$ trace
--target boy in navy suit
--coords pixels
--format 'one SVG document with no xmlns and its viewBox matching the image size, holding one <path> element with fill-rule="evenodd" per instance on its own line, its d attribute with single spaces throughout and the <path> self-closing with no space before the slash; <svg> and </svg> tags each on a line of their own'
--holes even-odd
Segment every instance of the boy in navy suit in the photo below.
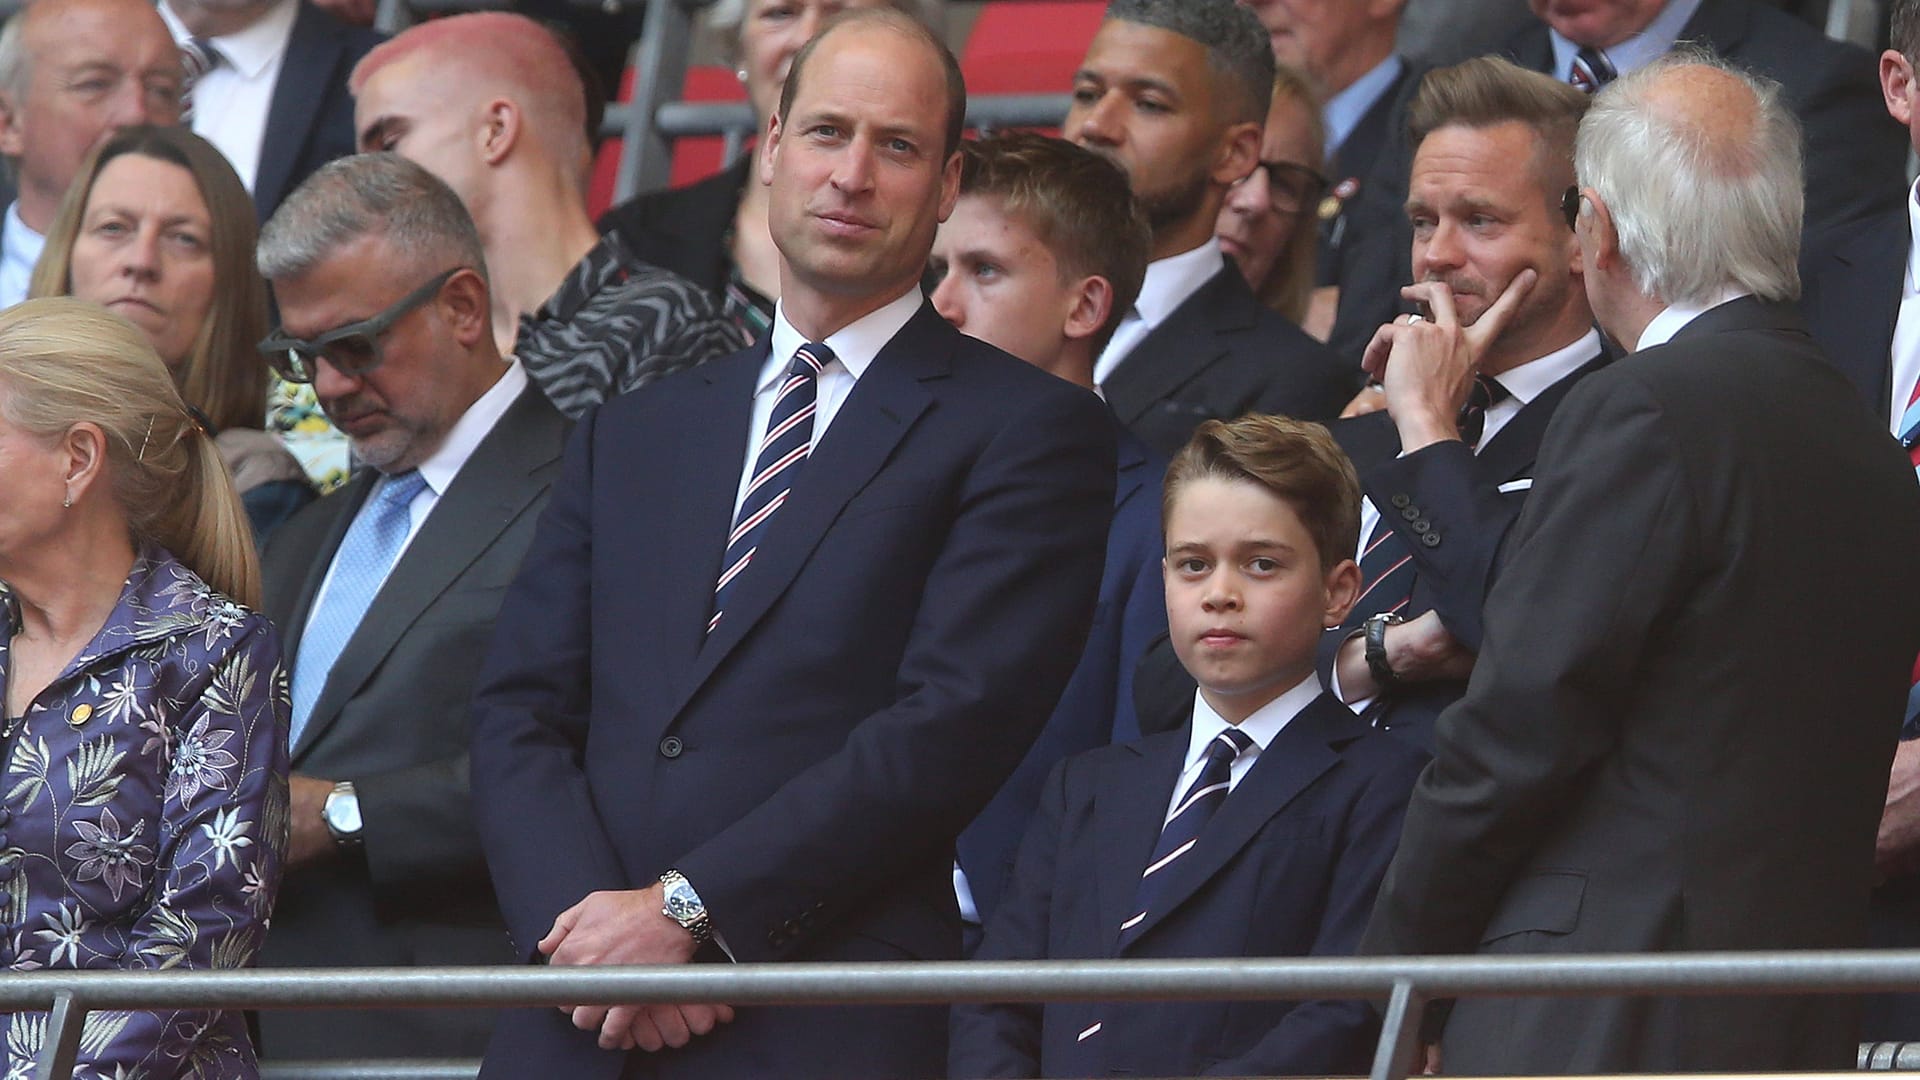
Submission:
<svg viewBox="0 0 1920 1080">
<path fill-rule="evenodd" d="M 1174 651 L 1199 684 L 1190 721 L 1181 729 L 1069 757 L 1050 776 L 1003 902 L 988 925 L 979 959 L 1078 959 L 1341 955 L 1352 953 L 1398 839 L 1403 812 L 1425 755 L 1366 725 L 1322 690 L 1313 662 L 1321 633 L 1340 624 L 1361 587 L 1354 552 L 1360 495 L 1352 466 L 1320 425 L 1257 415 L 1202 425 L 1168 470 L 1163 497 L 1165 591 Z M 1371 1039 L 1372 1015 L 1361 1001 L 956 1005 L 949 1058 L 952 1077 L 1032 1076 L 1328 1074 L 1363 1070 Z"/>
</svg>

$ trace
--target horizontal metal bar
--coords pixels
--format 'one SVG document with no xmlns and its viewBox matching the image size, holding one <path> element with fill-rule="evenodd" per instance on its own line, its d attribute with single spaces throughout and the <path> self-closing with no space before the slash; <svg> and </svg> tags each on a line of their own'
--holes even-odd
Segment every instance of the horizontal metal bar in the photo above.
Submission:
<svg viewBox="0 0 1920 1080">
<path fill-rule="evenodd" d="M 983 95 L 969 100 L 968 126 L 1001 129 L 1012 127 L 1056 127 L 1063 121 L 1072 101 L 1068 94 L 1044 94 L 1036 95 Z M 755 131 L 757 126 L 750 106 L 740 103 L 674 101 L 662 104 L 655 112 L 656 131 L 669 138 Z M 602 134 L 619 137 L 628 129 L 630 103 L 609 105 L 602 123 Z"/>
<path fill-rule="evenodd" d="M 370 1059 L 364 1060 L 330 1061 L 259 1062 L 259 1080 L 474 1080 L 482 1066 L 478 1059 Z"/>
<path fill-rule="evenodd" d="M 47 1008 L 61 991 L 88 1009 L 247 1007 L 294 1008 L 486 1006 L 713 1001 L 747 1004 L 1105 1000 L 1297 1000 L 1322 997 L 1386 998 L 1399 981 L 1411 982 L 1424 998 L 1517 994 L 1543 995 L 1864 992 L 1920 989 L 1920 950 L 1840 952 L 1715 953 L 1530 957 L 1321 958 L 1240 960 L 956 962 L 939 963 L 710 965 L 612 968 L 401 968 L 167 972 L 132 971 L 12 972 L 0 984 L 0 1011 Z"/>
</svg>

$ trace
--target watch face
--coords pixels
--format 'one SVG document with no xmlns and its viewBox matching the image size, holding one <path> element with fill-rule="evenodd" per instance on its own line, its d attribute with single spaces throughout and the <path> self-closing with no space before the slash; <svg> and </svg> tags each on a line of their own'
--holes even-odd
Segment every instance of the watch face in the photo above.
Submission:
<svg viewBox="0 0 1920 1080">
<path fill-rule="evenodd" d="M 333 797 L 325 808 L 327 820 L 334 830 L 343 835 L 351 835 L 361 831 L 362 823 L 356 798 Z"/>
<path fill-rule="evenodd" d="M 670 917 L 684 923 L 700 916 L 705 909 L 697 898 L 687 895 L 687 891 L 681 888 L 676 888 L 666 893 L 665 906 Z"/>
</svg>

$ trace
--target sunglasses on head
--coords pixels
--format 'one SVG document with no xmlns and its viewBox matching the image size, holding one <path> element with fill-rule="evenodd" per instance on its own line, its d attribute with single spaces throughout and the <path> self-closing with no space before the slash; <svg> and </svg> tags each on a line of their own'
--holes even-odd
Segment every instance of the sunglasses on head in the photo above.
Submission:
<svg viewBox="0 0 1920 1080">
<path fill-rule="evenodd" d="M 381 339 L 400 319 L 436 296 L 444 284 L 466 267 L 454 267 L 439 274 L 383 311 L 369 318 L 332 329 L 311 340 L 290 336 L 282 329 L 268 336 L 258 346 L 271 368 L 284 380 L 295 383 L 311 383 L 317 375 L 319 360 L 324 359 L 344 376 L 357 377 L 375 370 L 384 360 Z"/>
</svg>

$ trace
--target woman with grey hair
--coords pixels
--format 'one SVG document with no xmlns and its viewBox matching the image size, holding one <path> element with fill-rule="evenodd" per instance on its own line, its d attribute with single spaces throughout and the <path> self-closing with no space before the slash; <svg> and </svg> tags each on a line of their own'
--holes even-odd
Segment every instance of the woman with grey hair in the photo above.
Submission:
<svg viewBox="0 0 1920 1080">
<path fill-rule="evenodd" d="M 753 154 L 745 153 L 723 171 L 686 187 L 643 194 L 608 211 L 599 223 L 603 231 L 617 233 L 639 259 L 672 270 L 714 292 L 727 312 L 757 338 L 769 328 L 779 290 L 778 255 L 768 229 L 768 188 L 750 182 Z M 940 0 L 721 0 L 708 11 L 708 26 L 728 43 L 728 53 L 754 113 L 756 133 L 763 133 L 775 111 L 793 56 L 832 16 L 849 9 L 891 6 L 930 23 L 939 16 Z"/>
</svg>

